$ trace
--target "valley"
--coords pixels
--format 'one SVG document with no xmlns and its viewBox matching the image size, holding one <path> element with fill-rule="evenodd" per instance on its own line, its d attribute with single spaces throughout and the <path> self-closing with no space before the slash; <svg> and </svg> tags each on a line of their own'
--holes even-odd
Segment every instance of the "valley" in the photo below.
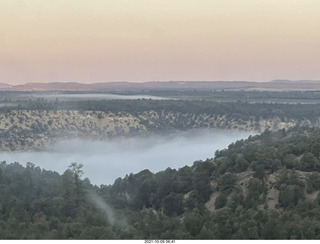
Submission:
<svg viewBox="0 0 320 244">
<path fill-rule="evenodd" d="M 52 239 L 173 239 L 318 239 L 320 204 L 319 196 L 320 186 L 319 141 L 320 115 L 317 92 L 276 92 L 246 91 L 196 92 L 159 91 L 145 94 L 122 94 L 120 99 L 108 98 L 106 93 L 91 99 L 93 94 L 68 93 L 4 92 L 0 102 L 0 192 L 3 197 L 0 203 L 0 236 L 5 239 L 17 238 Z M 132 96 L 142 96 L 135 100 Z"/>
</svg>

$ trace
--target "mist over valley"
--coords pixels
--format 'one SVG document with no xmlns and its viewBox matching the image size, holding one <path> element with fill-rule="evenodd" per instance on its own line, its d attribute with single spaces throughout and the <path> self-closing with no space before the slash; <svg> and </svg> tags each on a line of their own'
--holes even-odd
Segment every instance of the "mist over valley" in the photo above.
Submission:
<svg viewBox="0 0 320 244">
<path fill-rule="evenodd" d="M 97 185 L 104 184 L 112 184 L 116 178 L 123 177 L 127 174 L 136 173 L 142 170 L 148 169 L 153 172 L 164 170 L 168 167 L 177 169 L 187 165 L 191 166 L 195 160 L 203 160 L 214 157 L 215 151 L 225 148 L 231 143 L 237 140 L 246 138 L 252 133 L 236 130 L 210 129 L 195 129 L 182 132 L 176 132 L 165 135 L 154 135 L 122 139 L 117 139 L 110 141 L 94 141 L 77 139 L 58 141 L 50 151 L 26 152 L 4 152 L 0 153 L 1 160 L 9 163 L 18 162 L 24 166 L 28 161 L 47 170 L 52 170 L 62 174 L 73 161 L 84 165 L 84 177 L 88 177 L 92 183 Z"/>
</svg>

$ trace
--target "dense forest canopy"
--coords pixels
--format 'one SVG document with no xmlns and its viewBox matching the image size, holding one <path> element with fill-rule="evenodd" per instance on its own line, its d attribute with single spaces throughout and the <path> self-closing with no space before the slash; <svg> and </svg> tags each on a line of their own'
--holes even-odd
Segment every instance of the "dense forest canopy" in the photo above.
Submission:
<svg viewBox="0 0 320 244">
<path fill-rule="evenodd" d="M 266 131 L 260 135 L 252 136 L 247 139 L 232 143 L 227 149 L 216 151 L 216 157 L 205 161 L 197 161 L 190 167 L 186 166 L 177 170 L 169 168 L 156 174 L 146 170 L 117 179 L 113 185 L 94 186 L 88 178 L 83 179 L 82 174 L 85 169 L 81 164 L 73 163 L 62 175 L 38 167 L 30 162 L 25 166 L 15 163 L 1 162 L 0 167 L 0 239 L 318 239 L 320 231 L 320 153 L 320 129 L 307 127 L 296 127 L 291 129 L 274 132 Z"/>
</svg>

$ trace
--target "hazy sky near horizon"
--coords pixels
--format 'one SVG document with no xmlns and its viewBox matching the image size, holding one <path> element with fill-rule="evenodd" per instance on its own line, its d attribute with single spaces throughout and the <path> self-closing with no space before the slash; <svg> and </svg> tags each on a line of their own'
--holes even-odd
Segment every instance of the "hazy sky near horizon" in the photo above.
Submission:
<svg viewBox="0 0 320 244">
<path fill-rule="evenodd" d="M 30 82 L 46 82 L 67 81 L 89 83 L 97 82 L 124 81 L 213 80 L 233 80 L 266 81 L 277 79 L 320 79 L 320 0 L 160 0 L 53 0 L 49 1 L 37 0 L 0 0 L 0 82 L 18 84 Z"/>
</svg>

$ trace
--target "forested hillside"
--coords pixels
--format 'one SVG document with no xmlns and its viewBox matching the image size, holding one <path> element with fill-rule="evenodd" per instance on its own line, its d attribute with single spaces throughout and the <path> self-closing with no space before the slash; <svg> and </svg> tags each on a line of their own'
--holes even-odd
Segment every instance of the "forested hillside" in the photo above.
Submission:
<svg viewBox="0 0 320 244">
<path fill-rule="evenodd" d="M 30 163 L 23 167 L 17 163 L 9 164 L 2 162 L 0 168 L 0 238 L 5 239 L 218 239 L 320 239 L 320 129 L 305 127 L 296 127 L 291 129 L 274 132 L 266 131 L 260 135 L 250 137 L 246 140 L 237 141 L 224 150 L 216 151 L 216 158 L 197 162 L 191 167 L 186 166 L 178 170 L 168 168 L 161 172 L 153 173 L 146 169 L 136 174 L 129 174 L 124 179 L 118 178 L 113 185 L 93 186 L 88 179 L 82 179 L 83 167 L 75 162 L 61 175 L 54 172 L 43 170 Z"/>
<path fill-rule="evenodd" d="M 234 129 L 258 132 L 262 132 L 267 129 L 271 130 L 286 129 L 298 125 L 306 125 L 320 127 L 320 115 L 317 104 L 273 104 L 238 102 L 220 102 L 201 100 L 149 100 L 145 99 L 133 100 L 102 100 L 80 101 L 47 101 L 43 99 L 20 102 L 17 106 L 11 107 L 7 103 L 0 108 L 0 149 L 4 151 L 27 150 L 46 150 L 59 139 L 65 139 L 76 138 L 96 140 L 108 140 L 118 137 L 128 137 L 153 133 L 166 133 L 176 130 L 186 130 L 196 128 L 209 128 Z"/>
</svg>

